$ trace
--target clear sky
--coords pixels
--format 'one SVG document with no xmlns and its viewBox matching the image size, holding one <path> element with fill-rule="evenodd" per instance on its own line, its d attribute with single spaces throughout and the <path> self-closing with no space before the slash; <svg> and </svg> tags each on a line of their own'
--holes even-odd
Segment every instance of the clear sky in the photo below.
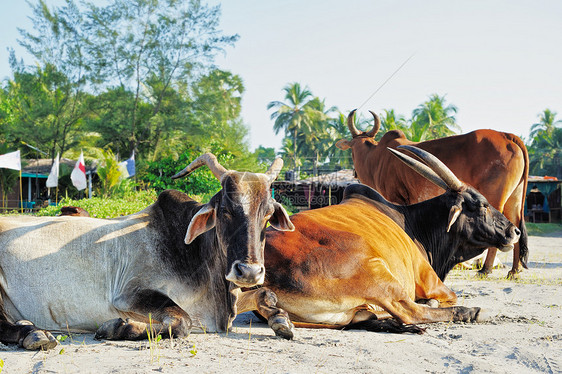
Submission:
<svg viewBox="0 0 562 374">
<path fill-rule="evenodd" d="M 409 56 L 415 55 L 379 92 L 359 110 L 364 113 L 370 110 L 380 113 L 385 109 L 393 109 L 409 118 L 413 109 L 434 93 L 446 95 L 447 101 L 458 107 L 457 121 L 464 132 L 486 127 L 527 137 L 530 126 L 538 120 L 538 114 L 547 107 L 558 113 L 557 119 L 562 119 L 562 0 L 453 1 L 449 0 L 402 1 L 342 0 L 212 0 L 212 4 L 222 4 L 221 27 L 226 34 L 240 34 L 240 40 L 217 59 L 218 66 L 242 76 L 246 89 L 243 99 L 243 119 L 251 128 L 250 143 L 253 149 L 259 145 L 279 148 L 283 134 L 274 135 L 267 105 L 272 100 L 284 100 L 282 88 L 293 81 L 308 86 L 315 96 L 326 99 L 327 106 L 336 106 L 345 113 L 360 106 Z M 30 9 L 23 0 L 0 0 L 0 78 L 10 76 L 6 46 L 16 47 L 17 27 L 29 28 Z M 16 49 L 28 64 L 32 62 L 21 50 Z M 61 4 L 60 0 L 46 1 L 50 4 Z"/>
</svg>

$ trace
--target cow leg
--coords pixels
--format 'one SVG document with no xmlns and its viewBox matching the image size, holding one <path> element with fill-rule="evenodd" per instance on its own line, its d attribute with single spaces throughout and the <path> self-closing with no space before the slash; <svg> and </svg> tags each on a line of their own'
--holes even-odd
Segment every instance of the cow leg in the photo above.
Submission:
<svg viewBox="0 0 562 374">
<path fill-rule="evenodd" d="M 420 304 L 424 304 L 432 308 L 439 307 L 454 306 L 457 301 L 457 297 L 455 293 L 444 284 L 427 261 L 419 261 L 415 266 L 415 301 Z"/>
<path fill-rule="evenodd" d="M 484 277 L 492 273 L 493 265 L 495 258 L 497 254 L 497 248 L 492 247 L 487 249 L 487 253 L 486 258 L 481 268 L 478 272 L 478 274 Z"/>
<path fill-rule="evenodd" d="M 238 295 L 237 304 L 237 313 L 243 313 L 249 311 L 258 311 L 260 315 L 267 319 L 268 325 L 272 328 L 276 335 L 286 339 L 292 339 L 294 335 L 294 326 L 290 321 L 288 313 L 284 310 L 276 307 L 277 297 L 274 292 L 264 287 L 256 289 L 242 292 Z"/>
<path fill-rule="evenodd" d="M 524 225 L 522 214 L 522 202 L 524 201 L 523 197 L 525 193 L 524 188 L 524 184 L 520 183 L 510 195 L 505 204 L 498 204 L 498 210 L 502 213 L 523 232 L 521 225 Z M 522 271 L 525 265 L 520 262 L 520 247 L 519 242 L 514 244 L 513 255 L 513 261 L 512 268 L 508 273 L 507 278 L 517 278 L 518 274 Z M 489 248 L 484 264 L 478 273 L 486 275 L 492 272 L 493 265 L 497 250 L 496 248 Z"/>
<path fill-rule="evenodd" d="M 152 326 L 151 336 L 161 335 L 165 337 L 186 337 L 191 332 L 192 322 L 188 314 L 165 295 L 159 292 L 150 290 L 143 290 L 138 292 L 132 297 L 128 297 L 122 296 L 116 299 L 114 306 L 124 314 L 135 314 L 144 316 L 147 319 L 152 319 L 152 323 L 139 322 L 129 318 L 125 320 L 119 318 L 107 321 L 96 331 L 95 338 L 98 339 L 121 340 L 140 340 L 148 338 L 148 331 Z"/>
<path fill-rule="evenodd" d="M 4 320 L 0 320 L 0 341 L 5 344 L 17 344 L 28 350 L 48 350 L 53 348 L 58 344 L 57 341 L 49 331 L 41 330 L 28 321 L 19 321 L 14 324 Z"/>
<path fill-rule="evenodd" d="M 415 303 L 409 296 L 407 292 L 382 261 L 376 261 L 371 264 L 373 273 L 373 279 L 378 279 L 372 290 L 373 295 L 366 299 L 371 303 L 379 306 L 401 322 L 405 324 L 457 321 L 481 321 L 482 317 L 480 314 L 481 309 L 477 307 L 472 308 L 459 306 L 433 308 Z M 456 297 L 452 291 L 446 292 L 442 290 L 430 293 L 432 280 L 438 287 L 440 281 L 435 273 L 433 278 L 429 272 L 425 277 L 429 283 L 427 288 L 424 292 L 427 297 L 422 298 L 437 299 L 442 298 L 444 304 L 456 302 Z M 418 292 L 419 285 L 416 285 L 416 295 Z"/>
</svg>

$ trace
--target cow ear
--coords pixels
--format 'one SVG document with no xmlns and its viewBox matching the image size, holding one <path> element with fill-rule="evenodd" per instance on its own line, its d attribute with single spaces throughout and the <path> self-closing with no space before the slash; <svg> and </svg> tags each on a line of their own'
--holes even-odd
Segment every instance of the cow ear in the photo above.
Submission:
<svg viewBox="0 0 562 374">
<path fill-rule="evenodd" d="M 449 214 L 447 230 L 448 233 L 450 230 L 450 229 L 455 222 L 459 216 L 462 210 L 460 206 L 459 205 L 456 205 L 452 206 L 450 211 Z"/>
<path fill-rule="evenodd" d="M 278 203 L 274 201 L 274 206 L 275 210 L 272 216 L 269 221 L 270 225 L 277 230 L 282 231 L 294 231 L 295 228 L 288 215 L 285 209 Z"/>
<path fill-rule="evenodd" d="M 342 150 L 346 150 L 350 148 L 351 146 L 351 142 L 347 141 L 349 140 L 342 139 L 335 143 L 336 147 L 337 147 Z"/>
<path fill-rule="evenodd" d="M 216 219 L 215 210 L 213 206 L 209 204 L 205 204 L 192 218 L 189 224 L 186 235 L 184 240 L 186 244 L 190 244 L 196 237 L 202 234 L 215 227 Z"/>
</svg>

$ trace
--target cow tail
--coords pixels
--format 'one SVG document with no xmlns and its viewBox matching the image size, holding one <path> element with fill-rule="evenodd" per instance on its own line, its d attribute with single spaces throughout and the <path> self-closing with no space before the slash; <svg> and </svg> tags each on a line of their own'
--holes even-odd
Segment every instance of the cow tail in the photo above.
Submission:
<svg viewBox="0 0 562 374">
<path fill-rule="evenodd" d="M 527 264 L 529 251 L 528 248 L 528 234 L 527 232 L 524 218 L 522 217 L 519 228 L 521 232 L 519 240 L 519 258 L 521 262 L 521 263 L 525 269 L 529 269 L 528 268 Z"/>
<path fill-rule="evenodd" d="M 527 264 L 529 252 L 528 245 L 528 234 L 526 228 L 524 216 L 525 206 L 525 202 L 528 182 L 529 168 L 529 158 L 528 154 L 527 149 L 523 141 L 517 136 L 513 135 L 512 137 L 512 141 L 517 144 L 523 153 L 524 157 L 524 170 L 522 178 L 524 182 L 521 206 L 520 218 L 519 227 L 521 233 L 519 241 L 519 258 L 524 268 L 528 270 Z"/>
</svg>

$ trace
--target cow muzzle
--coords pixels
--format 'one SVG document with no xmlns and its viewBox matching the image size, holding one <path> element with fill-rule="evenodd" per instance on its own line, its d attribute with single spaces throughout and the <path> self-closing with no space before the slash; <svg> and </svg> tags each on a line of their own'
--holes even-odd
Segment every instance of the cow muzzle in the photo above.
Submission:
<svg viewBox="0 0 562 374">
<path fill-rule="evenodd" d="M 497 248 L 501 251 L 506 252 L 511 250 L 514 248 L 514 244 L 518 242 L 521 234 L 520 230 L 516 227 L 517 226 L 512 225 L 509 230 L 508 235 L 506 235 L 506 244 Z"/>
<path fill-rule="evenodd" d="M 252 264 L 244 263 L 238 260 L 232 264 L 230 271 L 226 276 L 227 280 L 232 282 L 240 287 L 251 287 L 263 284 L 265 275 L 265 267 L 260 264 Z"/>
</svg>

